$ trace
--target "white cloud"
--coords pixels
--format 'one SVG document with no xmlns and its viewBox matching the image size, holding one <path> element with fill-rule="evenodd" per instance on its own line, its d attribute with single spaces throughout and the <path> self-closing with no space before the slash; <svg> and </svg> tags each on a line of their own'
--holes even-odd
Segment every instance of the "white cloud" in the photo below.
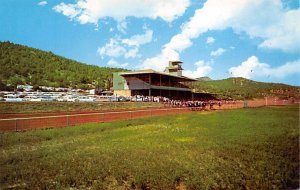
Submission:
<svg viewBox="0 0 300 190">
<path fill-rule="evenodd" d="M 241 77 L 248 78 L 248 79 L 256 77 L 279 78 L 283 78 L 290 75 L 295 74 L 300 74 L 300 60 L 297 60 L 292 62 L 288 62 L 278 67 L 273 68 L 268 64 L 264 63 L 260 63 L 257 57 L 255 56 L 251 56 L 245 61 L 241 63 L 241 65 L 234 67 L 229 68 L 229 73 L 234 77 Z"/>
<path fill-rule="evenodd" d="M 127 33 L 125 32 L 127 28 L 127 24 L 129 24 L 125 21 L 127 20 L 123 20 L 119 22 L 118 21 L 117 28 L 118 30 L 123 33 Z"/>
<path fill-rule="evenodd" d="M 57 12 L 61 13 L 70 18 L 71 20 L 75 18 L 80 12 L 76 6 L 76 5 L 62 3 L 60 4 L 59 5 L 54 7 L 53 9 Z"/>
<path fill-rule="evenodd" d="M 147 58 L 142 64 L 139 68 L 142 69 L 152 69 L 160 71 L 163 71 L 168 64 L 169 61 L 175 61 L 180 60 L 179 53 L 171 49 L 165 48 L 164 48 L 160 54 L 156 56 L 151 58 Z"/>
<path fill-rule="evenodd" d="M 146 59 L 141 67 L 148 67 L 152 65 L 151 61 L 161 61 L 177 59 L 180 57 L 179 53 L 193 45 L 192 40 L 198 37 L 209 30 L 223 30 L 227 28 L 231 28 L 237 32 L 246 32 L 251 38 L 258 37 L 264 41 L 258 47 L 265 48 L 275 48 L 290 52 L 299 52 L 300 48 L 300 9 L 294 10 L 284 9 L 281 0 L 262 0 L 258 1 L 248 0 L 207 0 L 202 8 L 196 10 L 194 15 L 181 27 L 181 32 L 172 37 L 169 43 L 165 44 L 162 51 L 154 57 Z M 162 63 L 153 63 L 159 68 L 166 66 L 167 63 L 160 62 Z M 172 52 L 172 54 L 166 54 L 163 52 Z M 162 64 L 162 66 L 158 66 L 158 64 Z"/>
<path fill-rule="evenodd" d="M 260 63 L 257 57 L 255 56 L 251 56 L 245 61 L 241 63 L 242 64 L 236 67 L 232 67 L 229 69 L 229 73 L 234 77 L 241 77 L 248 78 L 248 79 L 253 77 L 254 73 L 256 73 L 260 70 L 264 70 L 268 68 L 270 66 L 264 63 Z"/>
<path fill-rule="evenodd" d="M 144 34 L 141 34 L 135 35 L 129 38 L 124 39 L 118 38 L 114 38 L 110 39 L 109 43 L 106 44 L 102 47 L 98 48 L 97 52 L 98 52 L 103 59 L 104 56 L 115 57 L 121 57 L 122 55 L 125 59 L 139 57 L 140 55 L 138 54 L 140 46 L 148 43 L 152 41 L 153 37 L 153 31 L 149 29 L 147 29 Z"/>
<path fill-rule="evenodd" d="M 129 45 L 127 46 L 140 46 L 140 45 L 148 43 L 152 41 L 153 35 L 153 31 L 148 29 L 149 30 L 146 30 L 145 34 L 137 35 L 135 35 L 128 39 L 124 39 L 123 38 L 122 43 Z"/>
<path fill-rule="evenodd" d="M 211 44 L 215 42 L 215 38 L 211 37 L 208 37 L 206 41 L 206 44 Z"/>
<path fill-rule="evenodd" d="M 108 66 L 115 67 L 123 68 L 128 66 L 128 63 L 125 63 L 121 64 L 114 60 L 115 59 L 110 59 L 107 63 Z"/>
<path fill-rule="evenodd" d="M 167 44 L 165 46 L 166 49 L 172 49 L 177 51 L 180 52 L 187 48 L 191 46 L 192 44 L 191 40 L 184 34 L 180 33 L 182 34 L 178 34 L 173 37 L 172 37 L 171 41 Z"/>
<path fill-rule="evenodd" d="M 216 51 L 212 51 L 210 54 L 210 55 L 215 57 L 220 56 L 224 53 L 226 52 L 226 50 L 222 48 L 218 48 Z"/>
<path fill-rule="evenodd" d="M 195 71 L 187 70 L 183 70 L 183 75 L 189 77 L 193 78 L 197 78 L 201 77 L 206 76 L 212 71 L 212 66 L 211 68 L 210 63 L 207 63 L 202 60 L 199 60 L 199 61 L 195 63 L 196 68 L 197 67 Z"/>
<path fill-rule="evenodd" d="M 110 17 L 118 21 L 122 21 L 127 17 L 133 16 L 139 18 L 149 18 L 153 19 L 160 18 L 165 21 L 170 22 L 174 20 L 178 17 L 182 15 L 190 4 L 189 0 L 148 0 L 146 1 L 136 0 L 78 0 L 75 4 L 69 4 L 61 3 L 55 6 L 54 10 L 68 17 L 72 18 L 76 17 L 75 19 L 82 24 L 90 23 L 97 24 L 99 20 L 106 17 Z M 72 14 L 67 13 L 70 9 L 76 12 Z"/>
<path fill-rule="evenodd" d="M 47 1 L 42 1 L 37 4 L 40 6 L 44 6 L 48 4 Z"/>
<path fill-rule="evenodd" d="M 100 48 L 98 48 L 97 52 L 99 53 L 102 58 L 104 55 L 112 57 L 119 57 L 125 54 L 127 51 L 120 43 L 118 39 L 110 39 L 110 42 L 108 43 L 104 46 Z"/>
<path fill-rule="evenodd" d="M 278 67 L 274 68 L 269 68 L 264 72 L 269 76 L 267 77 L 283 78 L 290 75 L 297 74 L 299 77 L 300 73 L 300 59 L 292 62 L 288 62 Z"/>
<path fill-rule="evenodd" d="M 300 33 L 300 11 L 299 9 L 297 10 L 293 10 L 289 11 L 285 14 L 282 14 L 282 18 L 280 18 L 280 21 L 272 26 L 271 26 L 265 30 L 264 31 L 262 27 L 258 32 L 257 36 L 263 37 L 264 41 L 259 45 L 259 47 L 264 48 L 272 48 L 281 49 L 287 52 L 291 52 L 295 51 L 300 52 L 300 38 L 298 34 Z M 264 33 L 267 32 L 267 34 Z"/>
<path fill-rule="evenodd" d="M 137 47 L 136 46 L 135 48 L 129 49 L 124 55 L 125 58 L 133 58 L 141 56 L 138 54 L 139 49 Z"/>
</svg>

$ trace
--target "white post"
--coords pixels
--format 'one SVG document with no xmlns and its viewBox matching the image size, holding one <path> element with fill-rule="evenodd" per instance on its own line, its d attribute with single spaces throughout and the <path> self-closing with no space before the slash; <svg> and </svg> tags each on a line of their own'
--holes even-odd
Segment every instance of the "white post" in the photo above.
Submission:
<svg viewBox="0 0 300 190">
<path fill-rule="evenodd" d="M 69 126 L 69 115 L 67 115 L 67 126 Z"/>
<path fill-rule="evenodd" d="M 17 119 L 15 119 L 15 131 L 18 131 L 17 124 Z"/>
<path fill-rule="evenodd" d="M 117 97 L 117 93 L 115 96 L 115 109 L 116 107 Z"/>
</svg>

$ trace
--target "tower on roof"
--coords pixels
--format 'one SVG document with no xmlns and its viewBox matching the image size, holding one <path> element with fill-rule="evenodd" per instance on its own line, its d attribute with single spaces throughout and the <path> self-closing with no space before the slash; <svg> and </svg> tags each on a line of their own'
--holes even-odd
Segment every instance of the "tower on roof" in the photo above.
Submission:
<svg viewBox="0 0 300 190">
<path fill-rule="evenodd" d="M 184 62 L 178 61 L 169 61 L 169 66 L 165 68 L 164 72 L 177 76 L 182 76 L 182 69 L 183 71 L 181 64 Z"/>
</svg>

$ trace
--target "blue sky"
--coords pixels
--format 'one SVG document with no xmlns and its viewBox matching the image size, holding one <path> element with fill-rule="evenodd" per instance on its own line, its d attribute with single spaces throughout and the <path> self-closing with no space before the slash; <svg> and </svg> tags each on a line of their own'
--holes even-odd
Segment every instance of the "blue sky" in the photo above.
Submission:
<svg viewBox="0 0 300 190">
<path fill-rule="evenodd" d="M 300 86 L 300 17 L 299 0 L 210 0 L 204 1 L 198 0 L 150 0 L 146 1 L 136 0 L 34 0 L 2 0 L 0 4 L 0 41 L 9 41 L 52 52 L 59 55 L 85 63 L 97 65 L 103 67 L 121 67 L 133 70 L 144 69 L 152 69 L 163 71 L 169 60 L 183 60 L 184 75 L 195 78 L 207 75 L 213 79 L 220 79 L 239 76 L 254 80 L 266 82 L 277 82 Z"/>
</svg>

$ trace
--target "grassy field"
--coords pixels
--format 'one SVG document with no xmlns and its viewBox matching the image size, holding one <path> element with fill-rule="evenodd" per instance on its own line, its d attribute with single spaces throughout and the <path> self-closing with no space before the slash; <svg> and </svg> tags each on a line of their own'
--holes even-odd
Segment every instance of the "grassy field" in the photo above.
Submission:
<svg viewBox="0 0 300 190">
<path fill-rule="evenodd" d="M 118 103 L 112 102 L 81 103 L 67 102 L 0 102 L 0 114 L 3 113 L 29 113 L 52 112 L 59 112 L 82 111 L 97 111 L 118 109 L 132 109 L 150 107 L 159 107 L 163 106 L 163 104 L 151 102 L 116 102 Z"/>
<path fill-rule="evenodd" d="M 93 124 L 57 129 L 39 130 L 20 133 L 8 133 L 0 134 L 0 189 L 126 189 L 294 189 L 299 187 L 299 107 L 275 107 L 209 112 L 197 112 L 173 116 L 157 117 L 109 123 Z"/>
</svg>

